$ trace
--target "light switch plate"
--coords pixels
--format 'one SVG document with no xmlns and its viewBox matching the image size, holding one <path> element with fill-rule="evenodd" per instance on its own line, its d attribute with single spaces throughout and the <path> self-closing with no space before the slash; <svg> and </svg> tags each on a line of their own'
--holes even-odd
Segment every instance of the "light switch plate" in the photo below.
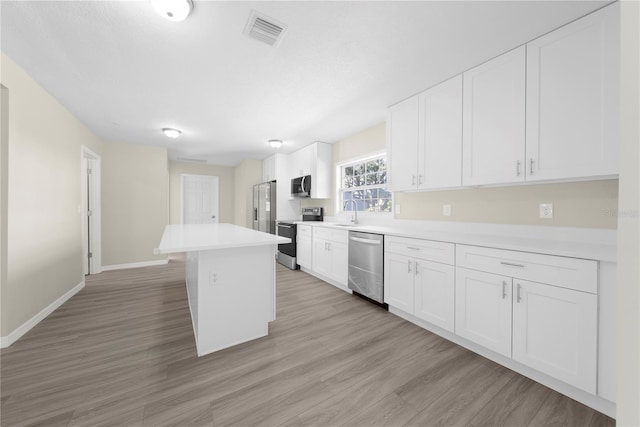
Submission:
<svg viewBox="0 0 640 427">
<path fill-rule="evenodd" d="M 444 205 L 443 206 L 443 216 L 450 217 L 451 215 L 451 206 L 450 204 L 446 204 Z"/>
<path fill-rule="evenodd" d="M 543 203 L 539 205 L 539 215 L 541 219 L 552 219 L 553 217 L 553 204 L 549 203 Z"/>
<path fill-rule="evenodd" d="M 395 204 L 395 214 L 400 214 L 401 212 L 401 205 L 399 204 Z"/>
</svg>

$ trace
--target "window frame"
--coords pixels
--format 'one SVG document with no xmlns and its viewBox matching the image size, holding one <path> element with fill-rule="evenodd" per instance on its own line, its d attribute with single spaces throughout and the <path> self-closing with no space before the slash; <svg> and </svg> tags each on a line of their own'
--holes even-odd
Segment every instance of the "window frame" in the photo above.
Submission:
<svg viewBox="0 0 640 427">
<path fill-rule="evenodd" d="M 346 191 L 374 189 L 382 189 L 390 194 L 390 204 L 391 206 L 389 211 L 371 211 L 367 209 L 357 211 L 359 215 L 373 214 L 377 215 L 392 214 L 394 203 L 394 193 L 388 190 L 389 185 L 388 178 L 388 156 L 386 151 L 379 151 L 365 155 L 353 158 L 336 163 L 336 196 L 335 211 L 339 214 L 346 214 L 354 211 L 344 209 L 344 194 Z M 343 172 L 346 167 L 359 165 L 379 158 L 384 158 L 386 164 L 387 182 L 383 184 L 374 184 L 350 187 L 347 188 L 343 187 Z"/>
</svg>

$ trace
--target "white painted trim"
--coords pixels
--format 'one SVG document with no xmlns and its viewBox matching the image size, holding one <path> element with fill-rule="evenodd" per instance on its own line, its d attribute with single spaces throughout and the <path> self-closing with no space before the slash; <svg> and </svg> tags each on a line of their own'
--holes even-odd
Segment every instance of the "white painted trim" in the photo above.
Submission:
<svg viewBox="0 0 640 427">
<path fill-rule="evenodd" d="M 124 264 L 108 265 L 102 266 L 102 271 L 109 271 L 125 269 L 144 267 L 153 266 L 164 265 L 168 264 L 168 259 L 163 260 L 159 260 L 131 263 Z"/>
<path fill-rule="evenodd" d="M 50 314 L 62 305 L 77 293 L 85 287 L 85 282 L 82 281 L 53 302 L 13 331 L 7 336 L 0 337 L 0 348 L 5 348 L 10 346 L 44 319 Z"/>
</svg>

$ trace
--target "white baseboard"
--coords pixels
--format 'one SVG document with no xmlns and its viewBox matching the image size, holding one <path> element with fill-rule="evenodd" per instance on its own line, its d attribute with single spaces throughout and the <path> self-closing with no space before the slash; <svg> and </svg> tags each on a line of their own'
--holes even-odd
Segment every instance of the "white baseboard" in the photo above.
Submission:
<svg viewBox="0 0 640 427">
<path fill-rule="evenodd" d="M 144 267 L 153 266 L 164 265 L 168 263 L 168 259 L 163 260 L 159 260 L 140 262 L 124 264 L 106 265 L 102 266 L 102 271 L 108 271 L 124 269 Z"/>
<path fill-rule="evenodd" d="M 14 330 L 7 336 L 0 337 L 0 348 L 5 348 L 10 346 L 44 319 L 82 289 L 84 288 L 85 282 L 83 281 L 75 286 L 42 310 L 37 314 Z"/>
</svg>

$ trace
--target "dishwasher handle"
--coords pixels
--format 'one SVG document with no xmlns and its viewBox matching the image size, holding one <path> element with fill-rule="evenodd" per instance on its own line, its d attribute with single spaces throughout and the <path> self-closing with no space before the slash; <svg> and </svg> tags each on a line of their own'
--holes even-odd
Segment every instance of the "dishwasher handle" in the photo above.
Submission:
<svg viewBox="0 0 640 427">
<path fill-rule="evenodd" d="M 349 237 L 349 239 L 356 242 L 363 243 L 371 245 L 381 245 L 383 241 L 379 240 L 367 239 L 356 237 Z"/>
</svg>

